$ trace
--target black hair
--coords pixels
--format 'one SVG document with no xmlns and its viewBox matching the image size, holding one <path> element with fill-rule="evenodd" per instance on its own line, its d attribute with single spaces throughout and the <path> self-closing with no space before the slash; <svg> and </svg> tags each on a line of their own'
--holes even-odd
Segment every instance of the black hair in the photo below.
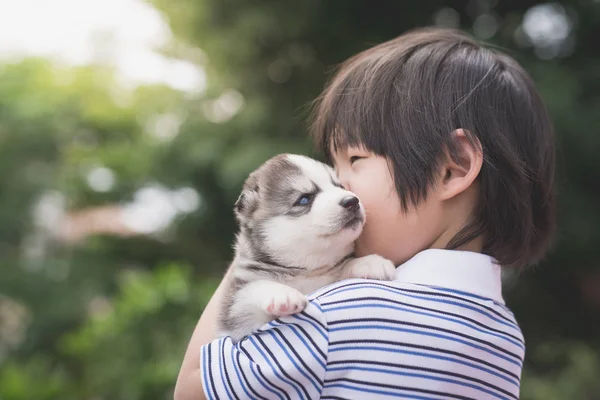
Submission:
<svg viewBox="0 0 600 400">
<path fill-rule="evenodd" d="M 457 157 L 452 132 L 462 128 L 471 142 L 481 147 L 484 159 L 478 179 L 479 196 L 472 220 L 448 243 L 448 248 L 458 248 L 478 237 L 484 239 L 483 252 L 496 258 L 502 265 L 519 267 L 539 261 L 547 252 L 555 230 L 555 150 L 553 128 L 545 107 L 530 77 L 514 59 L 494 49 L 485 47 L 460 31 L 440 28 L 420 28 L 366 50 L 344 62 L 315 104 L 312 117 L 312 134 L 320 151 L 331 161 L 331 153 L 340 146 L 361 146 L 390 160 L 396 189 L 404 211 L 426 199 L 440 165 L 446 156 Z"/>
</svg>

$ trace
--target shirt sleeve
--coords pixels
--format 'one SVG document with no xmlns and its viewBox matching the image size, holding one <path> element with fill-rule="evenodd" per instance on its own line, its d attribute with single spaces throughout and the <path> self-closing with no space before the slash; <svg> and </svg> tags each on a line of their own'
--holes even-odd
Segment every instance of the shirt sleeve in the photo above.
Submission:
<svg viewBox="0 0 600 400">
<path fill-rule="evenodd" d="M 266 325 L 262 329 L 234 344 L 230 337 L 220 338 L 202 347 L 200 351 L 200 365 L 204 389 L 207 399 L 279 399 L 283 400 L 320 398 L 326 366 L 328 347 L 328 327 L 321 307 L 317 299 L 312 299 L 303 312 L 276 320 Z"/>
</svg>

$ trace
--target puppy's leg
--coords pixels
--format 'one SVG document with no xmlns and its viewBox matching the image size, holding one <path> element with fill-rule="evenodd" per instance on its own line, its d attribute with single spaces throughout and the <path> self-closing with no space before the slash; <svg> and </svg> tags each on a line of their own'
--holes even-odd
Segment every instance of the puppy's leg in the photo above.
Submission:
<svg viewBox="0 0 600 400">
<path fill-rule="evenodd" d="M 369 255 L 363 257 L 348 259 L 342 269 L 341 279 L 356 278 L 383 280 L 394 280 L 396 269 L 393 263 L 389 260 L 377 255 Z"/>
<path fill-rule="evenodd" d="M 307 303 L 306 296 L 299 291 L 289 286 L 277 282 L 265 280 L 258 280 L 250 282 L 238 290 L 234 297 L 229 309 L 228 318 L 231 323 L 229 334 L 235 342 L 256 330 L 275 318 L 292 314 L 302 311 L 305 307 Z"/>
</svg>

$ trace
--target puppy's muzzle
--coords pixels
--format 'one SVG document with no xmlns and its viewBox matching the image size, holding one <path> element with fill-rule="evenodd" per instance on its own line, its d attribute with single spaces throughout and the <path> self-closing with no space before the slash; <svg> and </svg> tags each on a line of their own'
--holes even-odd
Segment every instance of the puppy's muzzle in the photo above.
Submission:
<svg viewBox="0 0 600 400">
<path fill-rule="evenodd" d="M 345 212 L 344 218 L 345 220 L 343 228 L 353 228 L 360 224 L 360 223 L 364 222 L 364 215 L 361 209 L 359 199 L 355 196 L 347 196 L 341 200 L 339 204 L 344 208 Z"/>
<path fill-rule="evenodd" d="M 340 202 L 341 206 L 349 211 L 354 212 L 358 211 L 359 207 L 359 199 L 355 196 L 350 196 L 343 198 Z"/>
</svg>

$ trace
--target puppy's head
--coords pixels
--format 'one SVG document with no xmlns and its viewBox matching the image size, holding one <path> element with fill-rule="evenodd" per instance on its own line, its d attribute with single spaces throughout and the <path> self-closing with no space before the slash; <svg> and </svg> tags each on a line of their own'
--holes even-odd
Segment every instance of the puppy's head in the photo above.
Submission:
<svg viewBox="0 0 600 400">
<path fill-rule="evenodd" d="M 242 227 L 242 234 L 249 243 L 253 254 L 259 261 L 274 262 L 286 266 L 292 266 L 309 270 L 334 264 L 353 251 L 353 243 L 361 232 L 366 217 L 363 206 L 354 194 L 344 189 L 329 166 L 304 156 L 284 154 L 272 158 L 251 174 L 245 183 L 243 190 L 235 205 L 235 213 Z"/>
</svg>

